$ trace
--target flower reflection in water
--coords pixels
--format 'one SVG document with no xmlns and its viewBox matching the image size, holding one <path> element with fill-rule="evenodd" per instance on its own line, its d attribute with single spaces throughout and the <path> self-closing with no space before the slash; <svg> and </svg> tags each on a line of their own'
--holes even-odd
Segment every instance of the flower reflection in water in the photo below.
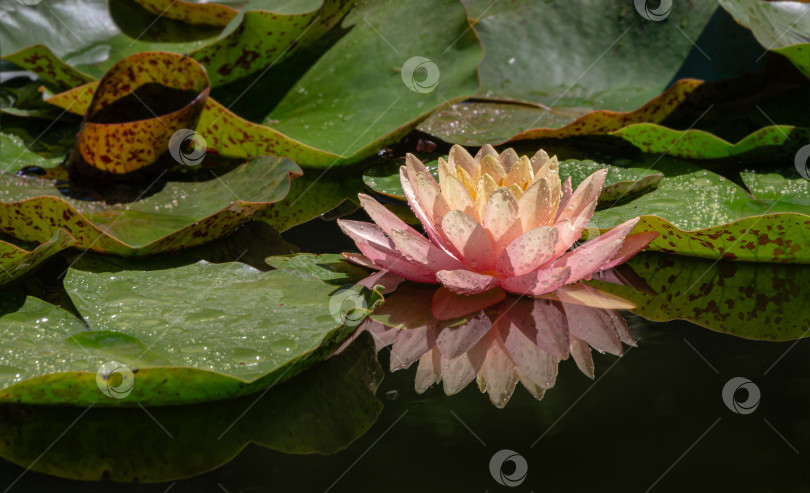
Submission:
<svg viewBox="0 0 810 493">
<path fill-rule="evenodd" d="M 517 296 L 495 289 L 476 295 L 458 295 L 444 287 L 405 283 L 389 296 L 359 328 L 374 334 L 379 348 L 391 345 L 390 365 L 392 371 L 408 368 L 418 360 L 415 385 L 417 392 L 422 393 L 435 383 L 441 384 L 447 395 L 454 395 L 475 380 L 482 392 L 487 392 L 493 404 L 502 408 L 510 400 L 518 382 L 539 400 L 555 384 L 559 362 L 572 357 L 581 371 L 590 378 L 595 377 L 591 349 L 619 356 L 623 353 L 623 343 L 635 347 L 635 341 L 625 321 L 616 310 L 634 308 L 632 303 L 581 283 L 565 286 L 552 293 L 538 297 Z M 610 270 L 598 277 L 611 283 L 628 279 Z"/>
</svg>

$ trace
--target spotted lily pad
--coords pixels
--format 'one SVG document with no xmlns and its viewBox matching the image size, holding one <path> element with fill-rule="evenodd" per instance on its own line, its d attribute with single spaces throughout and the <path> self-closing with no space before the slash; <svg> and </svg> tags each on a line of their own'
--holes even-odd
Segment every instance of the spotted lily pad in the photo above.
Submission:
<svg viewBox="0 0 810 493">
<path fill-rule="evenodd" d="M 376 358 L 374 343 L 368 333 L 363 336 L 341 353 L 261 395 L 179 407 L 137 408 L 74 410 L 50 406 L 0 405 L 0 431 L 8 438 L 0 444 L 0 456 L 23 467 L 52 476 L 81 480 L 109 480 L 119 482 L 150 482 L 169 481 L 204 473 L 233 459 L 249 443 L 287 453 L 304 454 L 337 452 L 367 431 L 382 411 L 382 403 L 373 394 L 384 376 Z"/>
<path fill-rule="evenodd" d="M 91 330 L 72 315 L 38 299 L 28 298 L 22 302 L 10 292 L 0 297 L 0 340 L 14 345 L 15 351 L 1 353 L 0 401 L 46 404 L 126 406 L 145 405 L 170 405 L 222 399 L 248 394 L 287 380 L 328 355 L 353 329 L 341 324 L 343 307 L 329 302 L 338 288 L 304 272 L 283 269 L 265 272 L 237 263 L 215 264 L 201 262 L 178 266 L 159 259 L 133 264 L 95 257 L 82 259 L 67 272 L 63 285 Z M 111 381 L 104 364 L 112 361 L 132 371 L 129 380 Z"/>
<path fill-rule="evenodd" d="M 654 124 L 642 123 L 625 127 L 610 133 L 628 141 L 643 151 L 651 153 L 666 153 L 673 156 L 697 159 L 718 159 L 739 156 L 745 156 L 748 160 L 766 161 L 770 162 L 779 161 L 783 162 L 792 160 L 798 151 L 810 138 L 807 128 L 800 128 L 786 125 L 770 126 L 760 129 L 734 144 L 702 130 L 675 130 Z"/>
<path fill-rule="evenodd" d="M 599 289 L 615 294 L 632 302 L 637 306 L 632 311 L 650 320 L 659 321 L 684 319 L 714 330 L 752 339 L 781 341 L 804 337 L 810 325 L 810 306 L 807 302 L 807 279 L 810 274 L 810 266 L 790 266 L 756 263 L 701 260 L 662 254 L 642 254 L 631 259 L 628 264 L 653 290 L 642 292 L 625 285 L 597 282 Z"/>
<path fill-rule="evenodd" d="M 170 181 L 162 184 L 162 188 L 151 190 L 154 182 L 134 202 L 109 204 L 101 200 L 87 200 L 66 195 L 58 188 L 59 183 L 44 178 L 14 175 L 7 173 L 0 174 L 0 231 L 22 240 L 41 243 L 49 240 L 59 229 L 63 229 L 76 239 L 78 248 L 121 255 L 145 255 L 195 246 L 223 236 L 249 220 L 255 213 L 282 199 L 289 190 L 290 176 L 301 174 L 300 168 L 290 161 L 282 158 L 264 157 L 240 165 L 226 173 L 209 169 L 203 181 Z"/>
<path fill-rule="evenodd" d="M 38 246 L 30 252 L 13 244 L 0 240 L 0 287 L 23 276 L 60 251 L 75 245 L 76 241 L 60 229 L 51 240 Z"/>
<path fill-rule="evenodd" d="M 748 187 L 752 194 L 719 174 L 670 158 L 659 158 L 654 169 L 664 174 L 656 189 L 625 204 L 618 204 L 598 210 L 589 225 L 605 230 L 633 217 L 641 216 L 641 220 L 633 232 L 656 231 L 660 235 L 648 246 L 650 250 L 715 259 L 724 259 L 766 262 L 810 263 L 810 183 L 799 176 L 794 170 L 786 169 L 770 174 L 747 173 L 748 180 L 760 188 Z M 645 158 L 652 161 L 653 155 Z"/>
</svg>

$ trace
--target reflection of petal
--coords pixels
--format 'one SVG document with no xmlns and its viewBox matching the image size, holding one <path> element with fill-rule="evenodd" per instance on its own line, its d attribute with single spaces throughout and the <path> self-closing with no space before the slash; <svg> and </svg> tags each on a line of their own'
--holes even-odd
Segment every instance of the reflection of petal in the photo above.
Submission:
<svg viewBox="0 0 810 493">
<path fill-rule="evenodd" d="M 594 364 L 591 354 L 591 350 L 587 343 L 571 335 L 570 344 L 571 353 L 579 369 L 587 376 L 592 379 L 594 378 Z"/>
<path fill-rule="evenodd" d="M 498 331 L 494 330 L 487 335 L 488 345 L 485 358 L 481 368 L 481 373 L 486 384 L 486 389 L 492 403 L 499 408 L 503 408 L 511 397 L 518 381 L 515 366 L 502 341 Z"/>
<path fill-rule="evenodd" d="M 531 337 L 527 335 L 525 328 L 511 324 L 506 328 L 502 327 L 500 331 L 504 341 L 504 345 L 514 363 L 524 376 L 521 380 L 527 379 L 535 386 L 539 388 L 551 388 L 556 380 L 557 364 L 557 358 L 537 347 Z"/>
<path fill-rule="evenodd" d="M 473 295 L 458 295 L 446 288 L 440 287 L 434 291 L 431 303 L 430 311 L 437 320 L 451 320 L 482 310 L 495 304 L 501 301 L 507 296 L 503 290 L 495 289 Z M 424 310 L 425 306 L 420 309 Z"/>
<path fill-rule="evenodd" d="M 396 290 L 396 289 L 403 280 L 401 276 L 389 272 L 384 270 L 380 270 L 363 279 L 356 284 L 373 290 L 374 286 L 379 285 L 383 286 L 382 294 L 387 294 Z"/>
<path fill-rule="evenodd" d="M 492 326 L 490 319 L 483 311 L 471 316 L 470 316 L 466 322 L 456 327 L 446 327 L 440 331 L 436 339 L 436 344 L 442 354 L 443 358 L 453 359 L 472 349 L 474 345 L 480 341 L 482 337 L 488 333 Z"/>
<path fill-rule="evenodd" d="M 441 356 L 438 349 L 434 348 L 423 355 L 420 359 L 415 378 L 415 391 L 420 394 L 426 391 L 432 385 L 441 381 Z"/>
<path fill-rule="evenodd" d="M 614 327 L 613 317 L 619 317 L 614 312 L 573 304 L 566 304 L 564 308 L 567 316 L 571 338 L 580 338 L 596 349 L 616 355 L 622 355 L 622 346 L 618 335 Z"/>
<path fill-rule="evenodd" d="M 549 353 L 559 359 L 566 359 L 568 355 L 568 331 L 564 313 L 557 306 L 546 300 L 536 300 L 524 298 L 520 298 L 514 301 L 507 300 L 506 310 L 499 319 L 498 324 L 503 329 L 516 330 L 521 332 L 529 343 L 537 346 L 540 350 Z"/>
<path fill-rule="evenodd" d="M 604 309 L 632 309 L 637 307 L 634 304 L 624 299 L 606 292 L 600 291 L 582 283 L 579 283 L 561 288 L 551 295 L 566 304 L 577 304 L 585 306 L 596 307 Z"/>
<path fill-rule="evenodd" d="M 390 367 L 391 371 L 408 368 L 413 362 L 419 359 L 433 347 L 436 345 L 436 329 L 432 327 L 422 327 L 413 329 L 408 328 L 399 332 L 391 349 L 390 362 Z"/>
<path fill-rule="evenodd" d="M 444 391 L 446 395 L 453 395 L 459 392 L 475 379 L 477 371 L 473 366 L 467 353 L 463 353 L 458 357 L 451 359 L 443 355 L 441 357 L 441 372 Z"/>
<path fill-rule="evenodd" d="M 519 380 L 523 387 L 533 395 L 536 399 L 541 400 L 545 393 L 545 389 L 538 386 L 533 383 L 526 375 L 521 372 L 520 368 L 516 368 L 516 372 Z"/>
</svg>

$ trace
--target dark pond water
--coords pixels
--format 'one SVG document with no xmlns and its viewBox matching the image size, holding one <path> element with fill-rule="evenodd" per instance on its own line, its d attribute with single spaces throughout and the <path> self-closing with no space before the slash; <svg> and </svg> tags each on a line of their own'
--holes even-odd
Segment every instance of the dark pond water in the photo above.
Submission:
<svg viewBox="0 0 810 493">
<path fill-rule="evenodd" d="M 253 396 L 229 403 L 213 403 L 184 408 L 114 411 L 93 408 L 85 417 L 82 409 L 3 408 L 0 417 L 4 455 L 40 469 L 47 467 L 86 471 L 91 478 L 103 475 L 103 462 L 132 463 L 132 467 L 164 478 L 199 474 L 189 479 L 136 484 L 66 480 L 35 472 L 5 460 L 0 463 L 0 483 L 9 491 L 157 492 L 362 491 L 548 491 L 566 488 L 576 491 L 747 491 L 793 492 L 810 490 L 810 368 L 810 342 L 756 341 L 710 330 L 686 321 L 652 322 L 630 312 L 622 311 L 639 344 L 620 357 L 594 353 L 596 379 L 585 378 L 571 359 L 561 362 L 556 384 L 540 402 L 519 386 L 504 409 L 496 409 L 474 383 L 450 398 L 436 385 L 420 396 L 413 390 L 416 368 L 388 373 L 389 349 L 383 349 L 378 356 L 385 373 L 376 394 L 383 407 L 377 419 L 374 399 L 361 400 L 370 419 L 358 424 L 357 433 L 335 438 L 330 446 L 347 448 L 333 454 L 287 454 L 256 444 L 241 445 L 252 440 L 289 451 L 321 430 L 359 412 L 359 401 L 341 402 L 334 397 L 372 383 L 383 373 L 374 368 L 370 338 L 361 338 L 343 360 L 332 359 L 257 399 Z M 801 291 L 792 293 L 780 324 L 747 311 L 750 320 L 734 325 L 738 334 L 779 334 L 784 324 L 809 328 L 803 301 L 809 292 L 804 268 L 757 267 L 776 277 L 788 276 Z M 350 248 L 340 236 L 304 227 L 287 233 L 286 238 L 310 251 L 337 251 Z M 503 486 L 495 479 L 515 473 L 516 462 L 491 465 L 492 457 L 504 449 L 528 469 L 522 484 Z M 750 271 L 739 267 L 722 269 L 726 290 L 736 289 L 732 281 Z M 698 260 L 687 260 L 680 269 L 703 266 Z M 658 258 L 644 253 L 636 265 Z M 279 407 L 289 410 L 285 418 L 279 419 Z M 234 415 L 242 425 L 230 429 Z M 28 444 L 22 453 L 11 445 Z"/>
</svg>

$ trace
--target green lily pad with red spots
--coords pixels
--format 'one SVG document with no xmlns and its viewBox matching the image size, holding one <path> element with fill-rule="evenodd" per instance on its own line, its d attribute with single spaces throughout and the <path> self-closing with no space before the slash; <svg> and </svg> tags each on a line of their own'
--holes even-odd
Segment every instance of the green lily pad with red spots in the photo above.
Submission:
<svg viewBox="0 0 810 493">
<path fill-rule="evenodd" d="M 751 339 L 782 341 L 804 337 L 810 325 L 810 306 L 807 302 L 807 280 L 810 275 L 810 265 L 782 265 L 689 259 L 669 254 L 640 254 L 626 263 L 653 290 L 636 290 L 629 286 L 597 281 L 591 281 L 600 289 L 631 301 L 638 307 L 630 310 L 652 321 L 687 320 L 713 330 Z"/>
<path fill-rule="evenodd" d="M 182 265 L 183 260 L 168 256 L 130 261 L 87 254 L 72 265 L 64 278 L 64 287 L 87 325 L 66 311 L 8 288 L 0 296 L 0 346 L 11 345 L 15 350 L 0 352 L 0 401 L 34 404 L 94 405 L 115 407 L 175 405 L 224 399 L 250 394 L 286 381 L 329 355 L 355 328 L 342 324 L 348 304 L 334 303 L 332 298 L 340 289 L 307 273 L 290 269 L 263 271 L 236 262 L 213 264 L 204 261 Z M 118 377 L 113 370 L 118 367 L 128 369 Z"/>
<path fill-rule="evenodd" d="M 130 1 L 113 2 L 108 9 L 107 0 L 56 0 L 43 5 L 27 5 L 13 1 L 5 1 L 3 7 L 5 21 L 0 28 L 6 58 L 23 68 L 42 73 L 57 71 L 53 76 L 75 85 L 82 76 L 50 58 L 38 58 L 44 52 L 41 47 L 31 49 L 32 45 L 44 45 L 70 66 L 90 76 L 99 77 L 117 62 L 133 54 L 145 51 L 167 51 L 188 55 L 203 63 L 208 70 L 213 84 L 217 85 L 243 77 L 280 61 L 316 40 L 340 21 L 356 0 L 317 0 L 299 4 L 279 5 L 276 12 L 265 10 L 262 5 L 249 5 L 242 13 L 223 5 L 215 7 L 181 2 L 171 2 L 158 13 L 153 12 L 164 3 L 142 0 L 143 7 Z M 209 30 L 201 30 L 201 25 L 208 24 Z M 94 44 L 94 49 L 86 50 L 89 44 Z M 145 20 L 143 14 L 154 18 Z"/>
<path fill-rule="evenodd" d="M 299 167 L 289 160 L 265 156 L 237 166 L 227 172 L 219 168 L 206 168 L 204 160 L 194 175 L 198 181 L 156 180 L 139 188 L 120 188 L 128 200 L 108 202 L 97 190 L 82 188 L 44 177 L 0 173 L 0 231 L 20 240 L 41 243 L 49 240 L 58 230 L 63 229 L 76 239 L 77 248 L 126 256 L 143 255 L 176 250 L 202 244 L 226 235 L 248 220 L 257 212 L 282 199 L 288 193 L 291 176 L 302 174 Z"/>
<path fill-rule="evenodd" d="M 716 159 L 739 157 L 758 162 L 790 161 L 794 158 L 799 149 L 810 140 L 808 129 L 785 125 L 764 127 L 760 129 L 734 144 L 702 130 L 675 130 L 653 124 L 634 124 L 615 131 L 610 134 L 621 137 L 645 152 L 652 153 L 666 153 L 672 156 L 696 159 Z"/>
<path fill-rule="evenodd" d="M 0 240 L 0 287 L 27 274 L 54 255 L 76 244 L 75 240 L 63 231 L 59 230 L 50 241 L 44 243 L 29 251 L 14 244 Z"/>
<path fill-rule="evenodd" d="M 774 173 L 743 172 L 740 177 L 748 190 L 721 175 L 669 157 L 660 158 L 644 155 L 643 160 L 654 162 L 654 169 L 664 174 L 657 188 L 629 202 L 601 208 L 594 215 L 589 225 L 604 230 L 634 217 L 641 216 L 641 220 L 632 232 L 655 231 L 660 235 L 648 246 L 650 250 L 704 258 L 783 263 L 810 263 L 810 181 L 804 179 L 792 168 L 777 169 Z"/>
<path fill-rule="evenodd" d="M 69 479 L 148 483 L 170 481 L 202 474 L 230 461 L 250 443 L 291 454 L 334 453 L 344 448 L 367 431 L 376 420 L 383 407 L 375 392 L 384 374 L 378 363 L 373 338 L 365 333 L 341 353 L 261 395 L 178 407 L 154 407 L 145 412 L 141 408 L 90 409 L 7 404 L 0 406 L 0 431 L 6 438 L 0 445 L 0 457 L 36 472 Z"/>
</svg>

